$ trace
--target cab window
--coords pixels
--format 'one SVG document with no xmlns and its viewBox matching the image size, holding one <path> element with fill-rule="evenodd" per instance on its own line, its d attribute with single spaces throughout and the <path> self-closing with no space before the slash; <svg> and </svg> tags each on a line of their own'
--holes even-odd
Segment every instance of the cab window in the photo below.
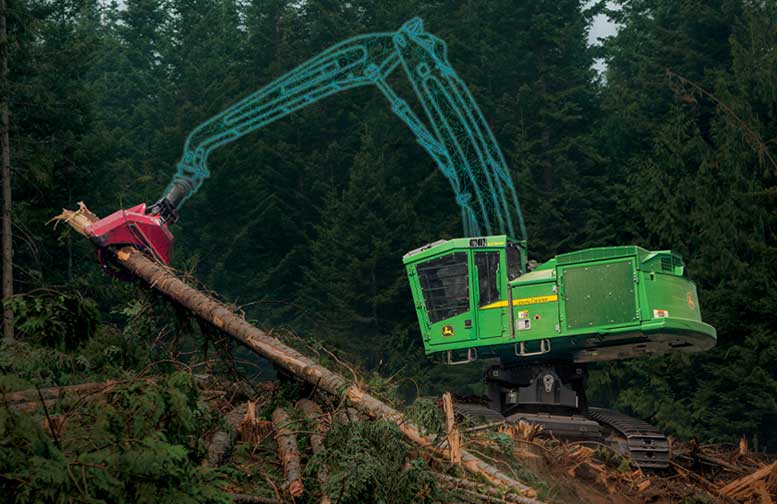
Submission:
<svg viewBox="0 0 777 504">
<path fill-rule="evenodd" d="M 467 258 L 466 252 L 454 253 L 419 264 L 416 269 L 430 322 L 434 323 L 465 312 L 469 310 L 469 284 Z"/>
<path fill-rule="evenodd" d="M 474 258 L 478 273 L 479 303 L 480 307 L 487 305 L 499 300 L 498 281 L 497 273 L 499 268 L 499 252 L 476 252 Z"/>
<path fill-rule="evenodd" d="M 509 242 L 507 245 L 506 251 L 507 273 L 508 281 L 512 281 L 520 276 L 522 271 L 521 264 L 521 256 L 518 245 Z"/>
</svg>

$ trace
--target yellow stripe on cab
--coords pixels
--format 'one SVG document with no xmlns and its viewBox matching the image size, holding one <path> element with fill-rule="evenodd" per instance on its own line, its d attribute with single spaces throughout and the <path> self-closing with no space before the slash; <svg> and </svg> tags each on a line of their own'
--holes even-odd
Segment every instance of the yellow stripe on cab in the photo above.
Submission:
<svg viewBox="0 0 777 504">
<path fill-rule="evenodd" d="M 552 302 L 556 302 L 558 299 L 558 295 L 554 294 L 553 295 L 543 296 L 539 296 L 515 299 L 512 301 L 513 306 L 520 306 Z M 484 306 L 479 308 L 482 310 L 500 308 L 507 307 L 508 303 L 507 300 L 502 300 Z"/>
</svg>

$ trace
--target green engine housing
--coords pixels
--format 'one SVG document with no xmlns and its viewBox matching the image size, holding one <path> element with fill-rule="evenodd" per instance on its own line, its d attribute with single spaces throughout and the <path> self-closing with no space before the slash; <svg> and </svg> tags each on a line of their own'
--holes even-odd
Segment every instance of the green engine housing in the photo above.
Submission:
<svg viewBox="0 0 777 504">
<path fill-rule="evenodd" d="M 637 246 L 625 246 L 594 248 L 560 255 L 527 272 L 526 242 L 512 241 L 506 235 L 438 241 L 407 253 L 403 258 L 413 296 L 426 354 L 440 354 L 450 364 L 470 362 L 479 357 L 498 357 L 505 363 L 527 359 L 584 362 L 611 360 L 676 351 L 693 352 L 707 350 L 716 344 L 716 330 L 701 320 L 695 284 L 689 279 L 681 257 L 670 251 L 649 251 Z"/>
</svg>

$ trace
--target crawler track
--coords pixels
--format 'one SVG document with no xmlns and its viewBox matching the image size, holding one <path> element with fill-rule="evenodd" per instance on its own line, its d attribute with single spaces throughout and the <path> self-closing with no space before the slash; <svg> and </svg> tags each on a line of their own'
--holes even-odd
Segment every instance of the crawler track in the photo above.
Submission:
<svg viewBox="0 0 777 504">
<path fill-rule="evenodd" d="M 580 415 L 567 416 L 538 413 L 531 414 L 517 413 L 506 418 L 498 412 L 483 404 L 456 401 L 453 406 L 459 421 L 466 420 L 475 424 L 501 421 L 516 422 L 520 420 L 543 425 L 546 434 L 565 439 L 582 441 L 593 440 L 606 443 L 624 455 L 628 455 L 639 468 L 662 469 L 669 467 L 670 453 L 670 443 L 666 436 L 648 423 L 615 411 L 601 408 L 589 408 L 587 418 Z"/>
<path fill-rule="evenodd" d="M 626 452 L 640 468 L 669 468 L 670 452 L 670 444 L 666 436 L 648 423 L 611 410 L 599 408 L 588 408 L 590 418 L 614 431 L 618 435 L 625 439 L 625 446 L 622 446 L 622 451 Z"/>
<path fill-rule="evenodd" d="M 504 421 L 505 417 L 500 413 L 484 405 L 475 403 L 459 402 L 454 402 L 454 411 L 457 417 L 461 420 L 467 420 L 476 424 L 485 422 L 486 423 Z"/>
</svg>

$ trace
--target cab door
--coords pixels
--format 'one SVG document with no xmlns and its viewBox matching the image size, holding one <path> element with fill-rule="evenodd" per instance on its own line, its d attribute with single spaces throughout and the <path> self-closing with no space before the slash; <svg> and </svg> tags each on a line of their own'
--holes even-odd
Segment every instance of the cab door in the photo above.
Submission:
<svg viewBox="0 0 777 504">
<path fill-rule="evenodd" d="M 473 277 L 474 305 L 473 310 L 477 315 L 477 327 L 478 339 L 500 338 L 504 333 L 504 318 L 507 307 L 506 293 L 502 293 L 503 287 L 502 278 L 505 274 L 502 268 L 499 251 L 483 250 L 485 251 L 473 251 Z"/>
<path fill-rule="evenodd" d="M 434 345 L 446 345 L 452 343 L 467 341 L 475 338 L 476 334 L 472 319 L 471 305 L 469 252 L 464 251 L 452 253 L 418 264 L 416 270 L 425 308 L 427 326 L 429 327 L 429 344 Z"/>
</svg>

